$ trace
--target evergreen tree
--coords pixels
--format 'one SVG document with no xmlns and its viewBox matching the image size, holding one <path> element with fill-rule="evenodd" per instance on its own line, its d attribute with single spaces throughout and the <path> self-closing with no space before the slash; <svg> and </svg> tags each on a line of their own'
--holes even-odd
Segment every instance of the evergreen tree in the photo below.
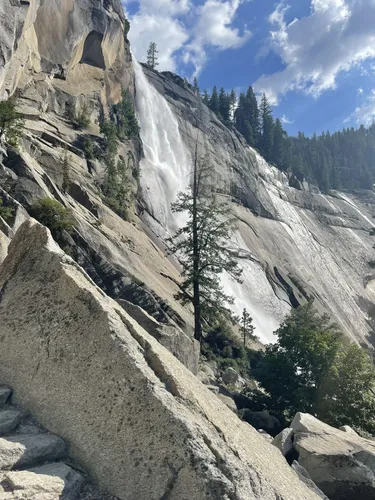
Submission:
<svg viewBox="0 0 375 500">
<path fill-rule="evenodd" d="M 69 163 L 68 153 L 66 148 L 64 149 L 63 164 L 63 171 L 62 188 L 63 192 L 67 192 L 69 189 L 70 184 L 69 169 L 70 168 Z"/>
<path fill-rule="evenodd" d="M 246 112 L 248 113 L 249 117 L 248 119 L 250 123 L 253 135 L 253 139 L 254 143 L 253 146 L 256 146 L 259 142 L 260 130 L 259 111 L 257 99 L 254 92 L 252 87 L 250 86 L 248 89 L 246 96 L 247 108 Z"/>
<path fill-rule="evenodd" d="M 210 108 L 214 113 L 219 114 L 220 110 L 220 106 L 218 93 L 216 85 L 213 88 L 209 103 L 209 106 Z"/>
<path fill-rule="evenodd" d="M 172 205 L 173 211 L 179 213 L 187 213 L 188 219 L 185 225 L 179 229 L 171 240 L 171 251 L 178 255 L 183 269 L 182 275 L 183 282 L 179 296 L 185 302 L 190 301 L 194 306 L 195 329 L 194 335 L 197 340 L 202 341 L 202 321 L 213 324 L 221 317 L 229 316 L 228 304 L 234 300 L 225 294 L 220 283 L 220 275 L 224 270 L 235 279 L 240 279 L 241 271 L 229 247 L 230 233 L 234 226 L 235 219 L 231 214 L 228 206 L 220 201 L 212 188 L 212 168 L 205 159 L 199 159 L 196 149 L 194 164 L 192 184 L 188 191 L 179 194 L 177 202 Z"/>
<path fill-rule="evenodd" d="M 209 107 L 210 103 L 210 96 L 207 89 L 206 88 L 203 92 L 202 97 L 202 101 L 205 105 Z"/>
<path fill-rule="evenodd" d="M 250 122 L 249 113 L 249 109 L 247 99 L 245 94 L 241 92 L 239 99 L 238 106 L 235 112 L 234 117 L 234 122 L 237 129 L 244 137 L 246 141 L 250 146 L 255 147 L 255 139 L 253 130 Z"/>
<path fill-rule="evenodd" d="M 274 131 L 273 141 L 272 158 L 272 162 L 281 170 L 286 170 L 287 166 L 285 163 L 285 152 L 286 148 L 285 147 L 285 133 L 282 126 L 281 120 L 278 117 L 275 122 Z"/>
<path fill-rule="evenodd" d="M 147 53 L 147 63 L 153 70 L 158 64 L 159 66 L 158 59 L 158 53 L 157 46 L 155 42 L 150 42 L 149 47 Z"/>
<path fill-rule="evenodd" d="M 234 122 L 235 110 L 236 110 L 237 100 L 236 92 L 235 92 L 233 88 L 229 96 L 229 101 L 230 119 L 233 123 Z"/>
<path fill-rule="evenodd" d="M 225 122 L 229 122 L 230 116 L 230 108 L 229 97 L 225 91 L 223 87 L 220 89 L 219 98 L 219 112 L 220 116 Z"/>
<path fill-rule="evenodd" d="M 327 316 L 319 316 L 311 302 L 292 311 L 276 332 L 278 342 L 267 347 L 263 358 L 256 367 L 255 374 L 266 394 L 262 393 L 254 395 L 272 411 L 290 421 L 297 411 L 309 413 L 333 426 L 349 425 L 357 429 L 373 434 L 375 430 L 375 369 L 372 357 L 366 350 L 354 344 L 344 342 L 337 327 L 331 324 Z"/>
<path fill-rule="evenodd" d="M 113 118 L 116 123 L 117 129 L 117 135 L 119 139 L 131 138 L 138 136 L 139 132 L 139 126 L 138 121 L 136 117 L 134 109 L 133 102 L 128 89 L 123 89 L 121 101 L 117 104 L 113 106 Z"/>
<path fill-rule="evenodd" d="M 198 82 L 197 77 L 194 77 L 193 82 L 193 88 L 196 95 L 199 95 L 200 94 L 200 90 Z"/>
<path fill-rule="evenodd" d="M 261 132 L 260 149 L 262 154 L 267 161 L 272 161 L 273 146 L 274 138 L 274 123 L 272 113 L 272 108 L 269 102 L 265 93 L 262 94 L 260 107 L 261 127 Z"/>
<path fill-rule="evenodd" d="M 243 311 L 241 319 L 241 332 L 243 340 L 243 344 L 246 349 L 247 344 L 247 340 L 255 340 L 256 338 L 254 334 L 255 327 L 252 323 L 253 320 L 250 315 L 245 308 Z"/>
<path fill-rule="evenodd" d="M 0 142 L 5 138 L 9 143 L 13 145 L 17 145 L 19 139 L 22 134 L 24 126 L 24 121 L 21 115 L 16 111 L 17 102 L 15 98 L 10 98 L 7 100 L 0 101 Z"/>
</svg>

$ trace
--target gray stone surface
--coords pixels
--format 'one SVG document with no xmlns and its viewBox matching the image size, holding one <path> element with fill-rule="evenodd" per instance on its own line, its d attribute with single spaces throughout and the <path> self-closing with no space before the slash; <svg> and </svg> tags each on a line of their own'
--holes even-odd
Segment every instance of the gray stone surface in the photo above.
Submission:
<svg viewBox="0 0 375 500">
<path fill-rule="evenodd" d="M 235 386 L 238 382 L 240 377 L 238 372 L 231 367 L 228 367 L 224 372 L 222 375 L 222 379 L 225 384 L 228 385 Z"/>
<path fill-rule="evenodd" d="M 12 431 L 16 428 L 19 423 L 21 419 L 21 411 L 14 409 L 4 409 L 0 411 L 0 435 L 6 434 Z"/>
<path fill-rule="evenodd" d="M 291 425 L 294 432 L 294 448 L 299 453 L 298 463 L 305 468 L 316 485 L 332 500 L 370 500 L 375 497 L 375 442 L 361 438 L 357 435 L 339 430 L 321 422 L 309 414 L 297 413 Z"/>
<path fill-rule="evenodd" d="M 7 491 L 0 495 L 0 500 L 14 500 L 18 499 L 33 500 L 77 500 L 81 498 L 78 494 L 84 480 L 82 475 L 70 467 L 63 463 L 53 463 L 23 471 L 11 471 L 0 473 L 0 480 L 2 487 Z"/>
<path fill-rule="evenodd" d="M 287 456 L 293 449 L 293 429 L 289 428 L 287 428 L 282 431 L 273 439 L 272 444 L 278 448 L 284 456 Z"/>
<path fill-rule="evenodd" d="M 352 434 L 352 435 L 359 436 L 357 432 L 349 426 L 348 425 L 344 425 L 339 428 L 341 431 Z"/>
<path fill-rule="evenodd" d="M 199 366 L 200 346 L 199 342 L 185 334 L 177 325 L 169 325 L 161 324 L 140 307 L 125 300 L 119 299 L 118 302 L 124 309 L 131 316 L 151 335 L 158 340 L 160 344 L 167 348 L 180 361 L 196 375 L 198 372 Z"/>
<path fill-rule="evenodd" d="M 303 467 L 298 463 L 299 462 L 294 460 L 292 464 L 293 469 L 298 475 L 303 482 L 322 499 L 325 500 L 329 500 L 327 496 L 322 492 L 312 480 L 310 476 L 304 467 Z"/>
<path fill-rule="evenodd" d="M 0 354 L 0 379 L 14 388 L 16 399 L 45 427 L 61 436 L 70 444 L 72 457 L 85 467 L 93 479 L 104 489 L 124 500 L 167 498 L 171 500 L 212 499 L 310 500 L 318 498 L 299 479 L 276 449 L 265 441 L 254 429 L 242 422 L 206 388 L 180 362 L 141 327 L 115 302 L 104 294 L 71 259 L 58 248 L 45 228 L 31 220 L 25 222 L 12 240 L 7 258 L 0 268 L 0 289 L 6 284 L 0 304 L 0 335 L 2 339 Z M 20 460 L 18 449 L 14 443 L 16 460 Z"/>
<path fill-rule="evenodd" d="M 6 470 L 8 469 L 33 466 L 46 461 L 53 461 L 65 457 L 67 452 L 67 447 L 63 440 L 56 436 L 47 434 L 33 435 L 20 435 L 8 436 L 5 438 L 0 438 L 0 469 Z"/>
<path fill-rule="evenodd" d="M 0 409 L 5 404 L 10 397 L 12 393 L 12 391 L 9 387 L 1 386 L 0 387 Z"/>
</svg>

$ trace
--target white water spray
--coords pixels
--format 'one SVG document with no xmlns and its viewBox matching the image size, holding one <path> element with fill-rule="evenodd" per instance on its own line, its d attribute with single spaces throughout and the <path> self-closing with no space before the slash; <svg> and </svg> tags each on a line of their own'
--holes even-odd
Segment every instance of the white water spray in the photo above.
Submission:
<svg viewBox="0 0 375 500">
<path fill-rule="evenodd" d="M 170 236 L 178 229 L 183 221 L 182 215 L 172 213 L 171 206 L 179 192 L 184 191 L 188 188 L 191 171 L 191 157 L 181 138 L 178 123 L 166 100 L 148 81 L 140 64 L 133 58 L 137 88 L 136 97 L 136 106 L 141 128 L 140 134 L 143 144 L 145 157 L 141 162 L 141 187 L 148 211 L 154 219 L 151 223 L 160 236 L 165 236 L 165 230 Z"/>
</svg>

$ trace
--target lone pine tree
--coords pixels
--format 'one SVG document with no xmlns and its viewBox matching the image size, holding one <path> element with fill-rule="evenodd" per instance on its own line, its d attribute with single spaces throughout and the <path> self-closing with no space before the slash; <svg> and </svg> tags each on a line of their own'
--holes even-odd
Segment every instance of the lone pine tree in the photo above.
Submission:
<svg viewBox="0 0 375 500">
<path fill-rule="evenodd" d="M 158 59 L 158 53 L 157 46 L 155 42 L 150 42 L 149 47 L 147 53 L 147 63 L 153 70 L 158 64 L 159 66 Z"/>
<path fill-rule="evenodd" d="M 230 249 L 229 244 L 230 233 L 234 228 L 234 219 L 227 205 L 220 200 L 212 188 L 212 168 L 206 158 L 199 158 L 196 149 L 194 163 L 192 184 L 186 192 L 179 193 L 177 201 L 172 205 L 172 210 L 177 213 L 186 213 L 188 217 L 184 226 L 178 230 L 171 240 L 171 251 L 177 255 L 181 263 L 183 282 L 178 297 L 186 303 L 191 302 L 194 308 L 194 336 L 198 341 L 202 341 L 202 323 L 211 324 L 221 317 L 230 317 L 228 306 L 234 300 L 225 294 L 220 283 L 220 276 L 224 271 L 236 280 L 240 280 L 241 272 L 236 259 Z"/>
</svg>

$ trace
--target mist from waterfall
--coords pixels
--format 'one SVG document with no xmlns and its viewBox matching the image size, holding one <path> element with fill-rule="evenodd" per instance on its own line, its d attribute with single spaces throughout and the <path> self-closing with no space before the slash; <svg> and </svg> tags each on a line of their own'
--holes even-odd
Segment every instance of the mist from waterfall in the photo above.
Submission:
<svg viewBox="0 0 375 500">
<path fill-rule="evenodd" d="M 148 80 L 141 65 L 133 58 L 136 81 L 136 105 L 144 151 L 144 157 L 140 162 L 141 176 L 141 187 L 147 210 L 152 217 L 146 215 L 148 223 L 157 235 L 163 238 L 173 235 L 178 228 L 186 221 L 186 216 L 182 214 L 174 214 L 171 209 L 171 203 L 175 201 L 178 193 L 187 190 L 192 169 L 192 158 L 182 139 L 177 119 L 166 100 Z M 245 307 L 253 318 L 257 334 L 263 342 L 269 342 L 274 340 L 273 332 L 278 326 L 278 321 L 261 306 L 267 297 L 273 296 L 273 291 L 260 266 L 250 260 L 241 260 L 241 266 L 243 270 L 243 283 L 238 283 L 233 280 L 225 273 L 220 277 L 225 293 L 234 297 L 236 301 L 232 307 L 235 314 L 240 315 Z M 250 251 L 237 231 L 232 237 L 231 244 L 235 250 Z M 287 308 L 285 302 L 281 305 L 279 299 L 275 298 L 275 303 L 269 304 L 270 308 L 284 308 L 285 312 Z M 259 301 L 254 301 L 254 290 L 256 290 Z M 283 314 L 278 310 L 278 317 Z"/>
<path fill-rule="evenodd" d="M 176 199 L 178 193 L 188 188 L 192 167 L 191 157 L 181 138 L 177 119 L 165 99 L 148 81 L 140 64 L 133 57 L 136 81 L 136 107 L 140 124 L 140 133 L 144 150 L 144 157 L 140 162 L 141 174 L 141 188 L 148 212 L 152 215 L 153 220 L 149 221 L 153 227 L 160 236 L 173 235 L 183 222 L 185 218 L 179 214 L 172 214 L 171 205 Z"/>
</svg>

